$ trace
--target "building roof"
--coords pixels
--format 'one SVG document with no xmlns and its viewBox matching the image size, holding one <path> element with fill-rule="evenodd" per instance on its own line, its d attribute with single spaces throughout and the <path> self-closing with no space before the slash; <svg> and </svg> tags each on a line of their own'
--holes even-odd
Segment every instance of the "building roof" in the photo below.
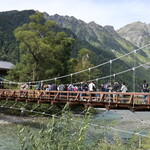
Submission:
<svg viewBox="0 0 150 150">
<path fill-rule="evenodd" d="M 8 70 L 10 69 L 15 65 L 10 62 L 4 61 L 0 61 L 0 69 L 4 69 Z"/>
</svg>

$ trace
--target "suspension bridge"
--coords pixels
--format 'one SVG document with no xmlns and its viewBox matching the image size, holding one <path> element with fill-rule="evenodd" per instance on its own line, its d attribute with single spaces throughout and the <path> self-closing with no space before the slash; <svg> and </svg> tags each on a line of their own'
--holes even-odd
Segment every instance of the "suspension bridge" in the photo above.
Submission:
<svg viewBox="0 0 150 150">
<path fill-rule="evenodd" d="M 13 101 L 21 101 L 29 103 L 31 102 L 40 104 L 44 103 L 52 105 L 63 105 L 67 104 L 71 107 L 75 107 L 82 106 L 86 108 L 90 107 L 99 108 L 106 108 L 107 110 L 112 109 L 127 109 L 132 111 L 141 110 L 145 111 L 150 110 L 150 93 L 134 93 L 108 92 L 93 92 L 85 91 L 87 92 L 79 91 L 54 91 L 34 90 L 17 90 L 1 89 L 0 92 L 0 100 Z"/>
<path fill-rule="evenodd" d="M 139 93 L 135 92 L 135 70 L 141 67 L 144 67 L 150 65 L 150 61 L 146 62 L 142 64 L 140 62 L 135 64 L 136 60 L 134 56 L 133 59 L 133 63 L 134 61 L 133 67 L 123 71 L 115 73 L 112 74 L 112 65 L 116 60 L 121 59 L 132 54 L 135 56 L 139 51 L 143 50 L 143 48 L 149 48 L 150 44 L 148 44 L 144 46 L 134 50 L 121 56 L 103 63 L 84 70 L 66 75 L 50 79 L 42 80 L 45 83 L 50 81 L 54 81 L 56 84 L 56 80 L 63 79 L 61 78 L 71 77 L 71 82 L 72 82 L 72 78 L 73 76 L 84 72 L 89 71 L 89 76 L 91 75 L 90 72 L 94 69 L 102 66 L 108 64 L 110 65 L 110 68 L 108 72 L 109 75 L 102 77 L 94 79 L 90 79 L 90 77 L 88 82 L 93 81 L 97 81 L 105 79 L 109 79 L 110 83 L 112 82 L 112 77 L 114 77 L 114 80 L 117 75 L 119 75 L 124 74 L 131 71 L 133 72 L 133 90 L 134 91 L 125 93 L 117 92 L 92 92 L 86 91 L 88 92 L 78 91 L 59 91 L 29 90 L 20 90 L 4 89 L 0 89 L 0 99 L 3 100 L 10 101 L 8 100 L 18 101 L 31 102 L 35 102 L 40 104 L 43 103 L 47 103 L 52 105 L 65 104 L 69 104 L 69 106 L 78 106 L 80 105 L 86 107 L 84 108 L 93 107 L 111 109 L 129 109 L 133 111 L 138 110 L 149 110 L 150 108 L 150 93 Z M 16 82 L 1 78 L 2 79 L 4 84 L 8 84 L 8 86 L 10 86 L 14 84 L 18 85 L 22 85 L 23 83 L 34 84 L 34 85 L 38 83 L 39 81 L 20 82 Z M 78 83 L 74 83 L 72 84 L 77 84 L 82 83 L 80 82 Z"/>
<path fill-rule="evenodd" d="M 89 72 L 89 81 L 87 82 L 93 81 L 97 81 L 107 79 L 111 82 L 113 77 L 115 82 L 115 77 L 119 75 L 124 74 L 131 71 L 133 74 L 133 91 L 125 93 L 119 92 L 93 92 L 85 91 L 87 92 L 79 91 L 56 91 L 34 90 L 23 90 L 11 89 L 11 85 L 21 85 L 24 83 L 36 85 L 39 81 L 18 82 L 12 81 L 2 78 L 4 84 L 7 84 L 7 87 L 10 87 L 10 89 L 0 89 L 0 100 L 5 102 L 1 106 L 0 104 L 0 108 L 10 109 L 14 109 L 20 111 L 21 113 L 24 111 L 30 112 L 47 116 L 53 116 L 47 112 L 55 105 L 67 105 L 71 107 L 77 107 L 81 106 L 86 109 L 90 107 L 97 108 L 104 108 L 105 112 L 100 116 L 102 117 L 107 115 L 111 110 L 118 112 L 121 110 L 129 110 L 126 115 L 126 117 L 124 117 L 124 112 L 121 116 L 121 118 L 132 118 L 130 119 L 135 122 L 135 125 L 129 128 L 135 129 L 142 124 L 147 126 L 144 129 L 137 131 L 124 130 L 117 127 L 117 128 L 107 126 L 103 127 L 113 131 L 117 131 L 123 133 L 139 136 L 139 142 L 141 137 L 150 137 L 142 133 L 143 130 L 146 130 L 150 122 L 140 117 L 138 111 L 150 111 L 150 93 L 141 93 L 135 92 L 135 70 L 141 67 L 144 67 L 150 65 L 150 61 L 144 63 L 136 62 L 135 56 L 132 61 L 134 62 L 132 67 L 122 71 L 118 72 L 112 73 L 112 66 L 115 61 L 122 58 L 133 54 L 134 56 L 140 51 L 144 48 L 149 48 L 150 44 L 149 44 L 116 58 L 90 68 L 73 73 L 62 76 L 44 80 L 42 80 L 44 83 L 53 81 L 56 83 L 57 80 L 64 78 L 69 77 L 72 83 L 73 76 L 87 71 Z M 91 71 L 96 68 L 103 66 L 108 64 L 109 66 L 108 75 L 94 79 L 91 79 Z M 25 106 L 30 103 L 41 104 L 47 104 L 51 106 L 42 112 L 37 111 L 35 106 L 35 108 L 29 111 Z M 24 106 L 16 106 L 19 102 L 24 102 Z M 10 105 L 5 105 L 14 100 L 14 104 Z M 80 84 L 80 82 L 72 84 Z M 93 124 L 93 126 L 99 126 L 94 124 Z"/>
<path fill-rule="evenodd" d="M 75 75 L 83 73 L 88 71 L 89 73 L 89 78 L 88 82 L 93 81 L 97 81 L 101 80 L 106 79 L 110 80 L 110 84 L 113 76 L 115 81 L 115 77 L 119 75 L 124 74 L 131 71 L 133 72 L 133 90 L 135 90 L 135 70 L 144 67 L 148 67 L 149 69 L 150 61 L 146 62 L 142 64 L 141 62 L 136 62 L 135 56 L 142 50 L 143 51 L 144 51 L 143 49 L 147 48 L 147 50 L 150 46 L 150 44 L 147 44 L 147 45 L 140 47 L 139 48 L 125 54 L 122 54 L 122 55 L 111 60 L 109 60 L 100 64 L 94 66 L 80 71 L 68 74 L 61 76 L 48 79 L 45 79 L 37 81 L 20 82 L 13 81 L 0 77 L 0 78 L 3 82 L 3 83 L 11 85 L 20 85 L 24 83 L 31 84 L 37 84 L 37 83 L 42 81 L 45 82 L 53 82 L 54 80 L 55 84 L 57 80 L 62 79 L 68 77 L 69 77 L 72 83 L 72 79 Z M 123 59 L 123 58 L 127 59 L 129 58 L 124 58 L 129 56 L 133 55 L 133 67 L 127 69 L 119 72 L 113 73 L 112 72 L 112 66 L 115 61 Z M 93 69 L 101 67 L 108 64 L 109 64 L 109 70 L 107 67 L 108 71 L 108 75 L 105 75 L 105 76 L 93 79 L 91 79 L 91 73 Z M 73 83 L 75 84 L 79 84 L 83 81 L 79 81 L 78 83 Z"/>
<path fill-rule="evenodd" d="M 55 105 L 64 105 L 68 104 L 68 106 L 73 107 L 83 106 L 86 109 L 90 107 L 99 108 L 104 108 L 106 111 L 102 113 L 101 117 L 106 116 L 112 109 L 112 111 L 129 110 L 129 112 L 127 112 L 126 118 L 132 118 L 136 125 L 129 128 L 135 130 L 141 125 L 145 126 L 139 131 L 131 131 L 128 129 L 123 129 L 118 126 L 119 127 L 111 127 L 108 125 L 104 127 L 112 131 L 118 131 L 118 132 L 127 134 L 131 135 L 135 135 L 139 136 L 139 141 L 141 136 L 142 137 L 150 137 L 147 135 L 142 133 L 143 130 L 147 130 L 147 126 L 149 126 L 149 121 L 145 120 L 142 119 L 138 113 L 139 110 L 144 111 L 149 111 L 150 109 L 150 93 L 145 93 L 129 92 L 125 93 L 117 92 L 93 92 L 85 91 L 87 92 L 79 91 L 56 91 L 34 90 L 25 90 L 5 89 L 0 89 L 0 100 L 2 100 L 6 102 L 0 106 L 1 108 L 10 109 L 14 109 L 20 111 L 21 113 L 25 111 L 46 116 L 53 116 L 47 112 Z M 50 107 L 42 112 L 36 110 L 36 106 L 34 109 L 30 110 L 26 109 L 26 104 L 30 105 L 30 103 L 46 104 L 50 105 Z M 15 107 L 18 103 L 19 102 L 23 102 L 25 103 L 24 107 L 18 107 L 20 106 Z M 5 105 L 9 103 L 9 101 L 15 101 L 13 102 L 15 103 L 10 106 Z M 123 72 L 124 73 L 128 71 L 133 71 L 137 68 L 135 67 L 134 69 L 132 68 Z M 123 113 L 121 118 L 125 118 L 124 113 Z M 138 68 L 145 65 L 140 65 L 136 67 Z M 98 126 L 97 124 L 93 124 L 92 126 Z M 145 64 L 149 64 L 150 62 L 149 62 Z M 9 84 L 10 86 L 10 82 L 8 82 Z M 16 83 L 19 84 L 21 83 Z M 101 128 L 103 127 L 98 127 Z"/>
</svg>

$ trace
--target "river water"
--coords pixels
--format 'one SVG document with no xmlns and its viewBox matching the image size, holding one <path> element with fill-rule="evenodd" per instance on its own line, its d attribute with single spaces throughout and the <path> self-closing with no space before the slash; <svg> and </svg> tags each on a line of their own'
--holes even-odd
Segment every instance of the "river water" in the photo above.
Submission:
<svg viewBox="0 0 150 150">
<path fill-rule="evenodd" d="M 104 122 L 105 126 L 107 126 L 110 132 L 111 133 L 115 133 L 115 132 L 119 133 L 121 137 L 125 139 L 125 138 L 129 138 L 133 136 L 134 135 L 136 135 L 144 137 L 148 136 L 148 135 L 150 132 L 150 112 L 142 111 L 132 112 L 128 110 L 115 110 L 105 111 L 101 112 L 101 109 L 100 112 L 102 113 L 97 114 L 93 119 L 96 124 L 101 123 L 99 122 Z"/>
<path fill-rule="evenodd" d="M 147 136 L 147 135 L 150 131 L 150 112 L 134 112 L 134 113 L 128 110 L 113 110 L 107 111 L 104 109 L 97 109 L 98 113 L 93 117 L 92 121 L 92 125 L 95 126 L 99 127 L 101 126 L 108 127 L 110 133 L 113 134 L 114 132 L 118 132 L 122 138 L 130 138 L 133 134 L 137 134 L 139 136 Z M 33 128 L 33 130 L 38 130 L 38 119 L 40 122 L 40 118 L 28 118 L 22 117 L 8 116 L 1 114 L 0 115 L 0 126 L 1 124 L 0 131 L 0 150 L 20 150 L 18 133 L 19 131 L 17 125 L 19 124 L 32 126 L 30 127 Z M 98 128 L 93 131 L 94 132 L 98 132 Z"/>
</svg>

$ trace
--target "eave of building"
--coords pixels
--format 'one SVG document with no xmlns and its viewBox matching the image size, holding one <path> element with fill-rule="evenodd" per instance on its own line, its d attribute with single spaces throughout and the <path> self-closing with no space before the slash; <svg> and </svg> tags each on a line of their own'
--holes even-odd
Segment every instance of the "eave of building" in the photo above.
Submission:
<svg viewBox="0 0 150 150">
<path fill-rule="evenodd" d="M 9 70 L 13 68 L 14 66 L 15 65 L 10 62 L 4 61 L 0 61 L 0 69 L 3 70 Z"/>
</svg>

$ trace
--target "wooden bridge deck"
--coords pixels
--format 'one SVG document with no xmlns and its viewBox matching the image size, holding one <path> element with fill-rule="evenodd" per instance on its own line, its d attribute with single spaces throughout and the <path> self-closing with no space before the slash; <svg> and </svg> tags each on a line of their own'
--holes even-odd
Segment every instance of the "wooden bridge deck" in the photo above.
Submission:
<svg viewBox="0 0 150 150">
<path fill-rule="evenodd" d="M 114 109 L 129 109 L 133 111 L 138 110 L 150 110 L 150 93 L 130 93 L 110 92 L 96 92 L 68 91 L 52 91 L 24 90 L 18 90 L 0 89 L 0 100 L 6 100 L 21 101 L 28 102 L 45 103 L 53 105 L 62 104 L 69 104 L 69 106 L 78 106 L 80 105 L 86 107 L 84 108 L 93 107 L 99 108 Z M 148 96 L 146 97 L 148 98 L 144 99 L 144 95 Z M 146 103 L 142 104 L 144 100 Z M 125 97 L 122 96 L 124 95 Z"/>
</svg>

